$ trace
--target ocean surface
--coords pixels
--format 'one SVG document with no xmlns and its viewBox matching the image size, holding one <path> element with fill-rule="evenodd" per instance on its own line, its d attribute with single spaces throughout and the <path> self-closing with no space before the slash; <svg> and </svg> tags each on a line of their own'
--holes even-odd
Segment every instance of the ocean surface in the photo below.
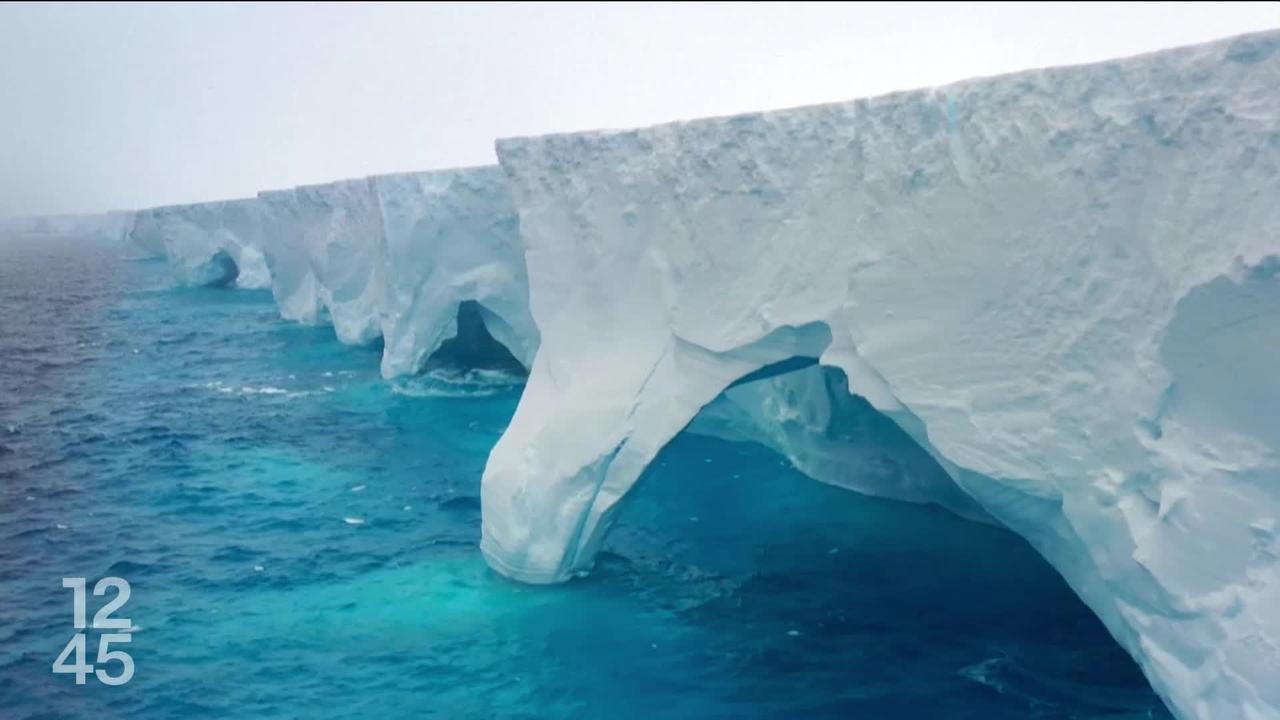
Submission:
<svg viewBox="0 0 1280 720">
<path fill-rule="evenodd" d="M 379 349 L 342 347 L 329 329 L 281 322 L 268 292 L 173 287 L 163 262 L 127 260 L 122 250 L 79 240 L 0 240 L 0 718 L 831 718 L 1168 718 L 1136 667 L 1048 565 L 1011 533 L 960 520 L 940 510 L 872 499 L 810 481 L 763 447 L 683 434 L 664 450 L 624 509 L 592 576 L 561 587 L 524 587 L 489 572 L 478 551 L 480 471 L 520 397 L 519 379 L 502 373 L 436 373 L 392 384 L 378 378 Z M 127 579 L 132 597 L 115 615 L 130 620 L 134 666 L 132 681 L 115 687 L 50 671 L 72 634 L 72 596 L 62 577 Z M 94 662 L 99 631 L 89 629 L 89 662 Z M 89 596 L 90 615 L 105 599 Z"/>
</svg>

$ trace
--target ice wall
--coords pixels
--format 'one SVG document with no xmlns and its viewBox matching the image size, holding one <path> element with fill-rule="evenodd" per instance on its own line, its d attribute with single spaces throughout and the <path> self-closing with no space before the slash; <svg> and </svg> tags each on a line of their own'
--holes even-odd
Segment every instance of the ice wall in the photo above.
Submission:
<svg viewBox="0 0 1280 720">
<path fill-rule="evenodd" d="M 446 340 L 455 335 L 459 304 L 475 300 L 488 332 L 528 368 L 539 341 L 528 307 L 528 282 L 516 216 L 501 168 L 491 167 L 379 176 L 372 181 L 380 205 L 385 243 L 385 291 L 381 323 L 385 344 L 381 370 L 386 378 L 413 373 Z"/>
<path fill-rule="evenodd" d="M 460 303 L 475 301 L 485 329 L 527 367 L 538 344 L 538 333 L 529 314 L 527 274 L 517 220 L 501 168 L 486 167 L 381 176 L 264 192 L 254 199 L 164 207 L 140 211 L 130 237 L 142 251 L 168 258 L 178 280 L 189 285 L 236 284 L 241 287 L 270 287 L 284 318 L 305 323 L 332 322 L 340 342 L 361 345 L 385 337 L 383 372 L 388 377 L 414 373 L 428 356 L 455 335 Z"/>
<path fill-rule="evenodd" d="M 264 250 L 272 278 L 272 290 L 284 318 L 314 324 L 327 315 L 340 341 L 349 344 L 366 344 L 378 338 L 381 331 L 381 308 L 385 262 L 382 246 L 382 219 L 371 179 L 359 179 L 259 193 L 259 201 L 265 206 L 267 219 Z"/>
<path fill-rule="evenodd" d="M 264 288 L 270 286 L 270 277 L 261 247 L 263 240 L 263 208 L 255 199 L 245 199 L 155 208 L 136 213 L 130 236 L 135 245 L 150 253 L 166 257 L 177 281 L 194 286 L 234 284 L 243 288 Z"/>
<path fill-rule="evenodd" d="M 607 133 L 590 133 L 499 141 L 527 251 L 532 313 L 542 340 L 517 415 L 490 457 L 483 479 L 483 550 L 495 569 L 534 582 L 559 581 L 586 570 L 619 502 L 662 446 L 736 379 L 790 358 L 814 357 L 848 377 L 848 388 L 910 435 L 986 513 L 1029 539 L 1094 609 L 1181 718 L 1280 718 L 1280 384 L 1271 354 L 1280 333 L 1280 34 L 1270 33 L 1090 66 L 1037 71 L 848 103 Z"/>
</svg>

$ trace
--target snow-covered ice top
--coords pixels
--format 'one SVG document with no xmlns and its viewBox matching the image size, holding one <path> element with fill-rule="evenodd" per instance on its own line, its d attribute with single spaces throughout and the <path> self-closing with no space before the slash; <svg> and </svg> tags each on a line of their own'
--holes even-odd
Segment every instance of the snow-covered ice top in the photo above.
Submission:
<svg viewBox="0 0 1280 720">
<path fill-rule="evenodd" d="M 531 310 L 542 339 L 521 404 L 484 470 L 482 547 L 494 568 L 523 580 L 556 582 L 586 570 L 619 502 L 662 446 L 738 378 L 791 357 L 814 357 L 848 377 L 848 387 L 908 433 L 985 512 L 1031 541 L 1094 610 L 1181 717 L 1275 718 L 1280 716 L 1280 384 L 1269 349 L 1280 344 L 1280 33 L 1267 33 L 1096 65 L 1036 71 L 854 102 L 605 133 L 587 133 L 499 141 L 527 251 Z"/>
</svg>

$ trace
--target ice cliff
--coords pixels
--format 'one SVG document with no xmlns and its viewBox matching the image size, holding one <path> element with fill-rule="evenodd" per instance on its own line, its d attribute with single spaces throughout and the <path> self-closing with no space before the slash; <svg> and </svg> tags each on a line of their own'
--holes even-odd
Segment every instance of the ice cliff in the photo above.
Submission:
<svg viewBox="0 0 1280 720">
<path fill-rule="evenodd" d="M 383 375 L 389 378 L 417 372 L 434 352 L 458 333 L 458 320 L 463 303 L 472 303 L 482 328 L 527 368 L 538 345 L 538 332 L 529 313 L 527 276 L 517 219 L 502 169 L 492 166 L 379 176 L 259 193 L 258 198 L 156 208 L 138 212 L 129 237 L 144 252 L 167 258 L 177 280 L 186 285 L 229 285 L 250 288 L 271 288 L 283 318 L 304 323 L 331 322 L 340 341 L 351 345 L 384 339 Z"/>
<path fill-rule="evenodd" d="M 527 366 L 537 345 L 538 334 L 528 311 L 528 285 L 517 221 L 502 171 L 497 166 L 381 176 L 259 194 L 269 222 L 264 246 L 275 296 L 284 318 L 313 323 L 327 316 L 341 341 L 357 345 L 384 338 L 383 374 L 388 378 L 416 372 L 433 352 L 456 334 L 460 304 L 474 301 L 486 331 Z"/>
<path fill-rule="evenodd" d="M 340 342 L 363 345 L 374 340 L 381 334 L 379 313 L 385 269 L 381 249 L 382 227 L 378 204 L 370 179 L 357 179 L 258 194 L 267 218 L 264 251 L 271 274 L 273 293 L 284 318 L 307 323 L 317 323 L 324 312 L 332 323 Z"/>
<path fill-rule="evenodd" d="M 1181 718 L 1280 718 L 1280 383 L 1269 350 L 1280 347 L 1280 34 L 1262 34 L 1097 65 L 1037 71 L 840 104 L 611 132 L 499 140 L 526 251 L 532 317 L 542 340 L 515 418 L 491 455 L 483 480 L 483 550 L 493 567 L 520 580 L 553 583 L 586 571 L 621 501 L 662 447 L 711 403 L 699 424 L 764 438 L 825 479 L 878 495 L 933 501 L 1005 524 L 1037 548 L 1095 611 Z M 888 471 L 840 478 L 842 451 Z M 808 358 L 820 365 L 729 389 L 738 381 Z M 883 438 L 870 453 L 847 448 L 844 438 Z"/>
<path fill-rule="evenodd" d="M 270 286 L 270 278 L 262 251 L 263 229 L 263 215 L 257 201 L 246 199 L 164 207 L 145 210 L 137 212 L 129 236 L 136 246 L 152 254 L 167 258 L 175 276 L 180 282 L 190 285 L 234 285 L 245 288 L 262 288 Z"/>
<path fill-rule="evenodd" d="M 487 331 L 526 367 L 530 366 L 539 336 L 529 311 L 527 275 L 517 219 L 502 170 L 496 167 L 378 176 L 372 180 L 380 204 L 385 243 L 385 286 L 381 324 L 385 343 L 381 372 L 388 378 L 415 372 L 434 351 L 457 332 L 456 321 L 461 303 L 474 301 Z"/>
</svg>

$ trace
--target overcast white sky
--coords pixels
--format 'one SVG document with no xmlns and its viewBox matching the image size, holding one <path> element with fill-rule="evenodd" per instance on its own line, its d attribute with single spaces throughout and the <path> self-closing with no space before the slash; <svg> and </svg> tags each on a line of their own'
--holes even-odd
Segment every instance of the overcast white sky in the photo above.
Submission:
<svg viewBox="0 0 1280 720">
<path fill-rule="evenodd" d="M 747 5 L 520 6 L 169 5 L 0 5 L 0 216 L 129 208 L 251 195 L 260 190 L 378 173 L 492 163 L 495 137 L 631 125 L 846 99 L 1038 66 L 1092 61 L 1280 26 L 1280 2 L 1249 4 L 1095 4 Z"/>
</svg>

